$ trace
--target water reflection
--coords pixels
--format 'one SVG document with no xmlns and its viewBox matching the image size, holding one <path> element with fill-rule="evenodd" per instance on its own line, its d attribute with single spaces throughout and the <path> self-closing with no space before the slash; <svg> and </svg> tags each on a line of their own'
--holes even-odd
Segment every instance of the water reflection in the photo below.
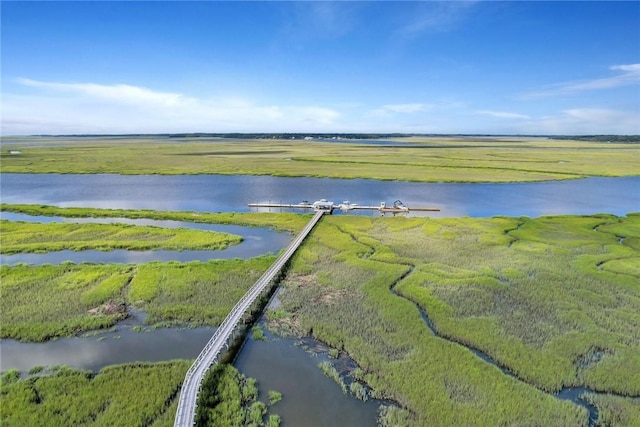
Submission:
<svg viewBox="0 0 640 427">
<path fill-rule="evenodd" d="M 168 262 L 173 261 L 181 262 L 198 261 L 207 261 L 211 259 L 227 259 L 244 257 L 244 252 L 236 249 L 235 251 L 227 250 L 218 250 L 214 251 L 200 250 L 171 251 L 163 250 L 136 251 L 120 250 L 105 251 L 89 250 L 75 251 L 67 250 L 51 252 L 41 254 L 23 253 L 11 255 L 0 255 L 0 264 L 7 265 L 12 265 L 23 263 L 34 265 L 53 264 L 58 264 L 66 262 L 78 263 L 103 263 L 136 264 L 154 261 Z"/>
<path fill-rule="evenodd" d="M 256 378 L 262 393 L 272 389 L 281 392 L 284 399 L 274 407 L 274 412 L 280 414 L 285 425 L 298 426 L 312 425 L 317 427 L 350 426 L 375 426 L 378 408 L 381 402 L 373 400 L 362 402 L 350 395 L 344 395 L 336 383 L 324 375 L 318 367 L 319 363 L 329 359 L 326 354 L 309 354 L 296 345 L 296 339 L 278 338 L 265 330 L 266 342 L 248 338 L 234 364 L 241 372 L 250 377 Z"/>
<path fill-rule="evenodd" d="M 215 329 L 206 327 L 188 329 L 162 328 L 147 332 L 137 332 L 131 328 L 119 326 L 116 331 L 101 333 L 95 336 L 63 338 L 43 343 L 25 343 L 3 338 L 0 348 L 0 370 L 15 369 L 25 372 L 35 366 L 50 366 L 61 365 L 97 371 L 108 365 L 140 361 L 151 362 L 179 359 L 195 359 L 210 338 Z"/>
<path fill-rule="evenodd" d="M 409 206 L 440 207 L 441 213 L 428 213 L 429 216 L 450 217 L 458 216 L 489 217 L 499 215 L 533 217 L 550 214 L 591 214 L 604 212 L 621 215 L 640 210 L 640 176 L 616 178 L 588 178 L 578 180 L 531 183 L 487 184 L 424 183 L 354 179 L 304 178 L 291 178 L 260 176 L 181 175 L 170 176 L 141 175 L 3 174 L 0 186 L 4 203 L 25 203 L 70 206 L 132 209 L 185 210 L 216 212 L 229 211 L 244 212 L 249 210 L 247 204 L 251 202 L 272 202 L 295 203 L 304 199 L 313 201 L 324 197 L 338 203 L 346 199 L 358 204 L 377 205 L 382 201 L 389 203 L 399 199 Z M 379 215 L 375 212 L 366 215 Z"/>
<path fill-rule="evenodd" d="M 243 374 L 258 379 L 262 400 L 268 401 L 266 394 L 269 390 L 279 391 L 284 397 L 274 409 L 287 425 L 303 425 L 326 426 L 347 425 L 356 427 L 376 425 L 377 409 L 382 402 L 375 400 L 362 402 L 350 395 L 344 395 L 336 383 L 324 375 L 318 367 L 319 363 L 329 359 L 326 352 L 309 353 L 299 346 L 296 339 L 280 338 L 267 331 L 262 324 L 266 341 L 256 341 L 249 334 L 234 364 Z M 108 365 L 140 361 L 151 362 L 178 359 L 195 359 L 214 332 L 215 328 L 196 328 L 186 329 L 164 328 L 148 331 L 136 332 L 134 328 L 144 322 L 144 313 L 134 312 L 132 317 L 118 324 L 114 330 L 92 336 L 65 338 L 43 343 L 26 343 L 4 339 L 0 348 L 0 370 L 15 369 L 25 373 L 35 366 L 48 366 L 63 365 L 97 371 Z M 315 343 L 308 338 L 307 343 Z"/>
<path fill-rule="evenodd" d="M 181 262 L 196 261 L 207 261 L 211 259 L 229 259 L 238 258 L 245 259 L 270 253 L 277 253 L 290 242 L 292 236 L 286 233 L 263 228 L 213 224 L 193 223 L 174 221 L 118 218 L 72 218 L 37 216 L 33 216 L 8 212 L 2 212 L 2 218 L 7 220 L 51 223 L 56 222 L 89 223 L 121 223 L 135 225 L 150 225 L 169 228 L 186 228 L 229 233 L 242 236 L 244 240 L 240 244 L 231 246 L 226 249 L 216 250 L 189 250 L 179 251 L 163 250 L 141 251 L 115 250 L 106 252 L 93 250 L 75 251 L 65 250 L 41 254 L 23 253 L 11 255 L 0 255 L 0 264 L 7 265 L 13 265 L 17 263 L 25 263 L 39 265 L 47 263 L 58 264 L 67 261 L 78 263 L 86 262 L 97 263 L 140 263 L 152 261 L 177 261 Z"/>
</svg>

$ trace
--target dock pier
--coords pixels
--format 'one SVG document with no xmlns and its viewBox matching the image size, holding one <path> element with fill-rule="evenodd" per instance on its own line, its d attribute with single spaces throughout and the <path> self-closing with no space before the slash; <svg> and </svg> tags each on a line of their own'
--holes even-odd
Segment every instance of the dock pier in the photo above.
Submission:
<svg viewBox="0 0 640 427">
<path fill-rule="evenodd" d="M 280 256 L 236 304 L 215 332 L 187 372 L 178 399 L 178 406 L 174 422 L 174 427 L 189 427 L 194 425 L 196 414 L 198 397 L 203 380 L 210 366 L 217 362 L 224 348 L 228 348 L 238 325 L 242 317 L 253 304 L 270 286 L 276 276 L 293 255 L 324 214 L 331 214 L 336 208 L 343 211 L 358 210 L 377 210 L 381 212 L 401 213 L 412 211 L 439 211 L 439 208 L 409 208 L 398 200 L 391 206 L 387 206 L 384 202 L 377 206 L 365 206 L 351 203 L 346 201 L 339 205 L 324 199 L 311 203 L 304 201 L 297 204 L 267 203 L 250 203 L 248 207 L 267 207 L 299 209 L 309 209 L 316 212 L 304 228 L 294 239 Z"/>
<path fill-rule="evenodd" d="M 198 398 L 202 382 L 210 366 L 218 361 L 219 357 L 223 350 L 233 338 L 234 332 L 243 315 L 263 292 L 268 289 L 273 280 L 289 260 L 321 218 L 328 211 L 319 209 L 306 226 L 295 238 L 273 264 L 258 280 L 237 303 L 216 330 L 213 335 L 187 372 L 179 396 L 178 407 L 174 421 L 174 427 L 189 427 L 194 425 Z"/>
<path fill-rule="evenodd" d="M 400 200 L 396 200 L 392 205 L 388 205 L 383 201 L 379 206 L 369 205 L 360 205 L 345 201 L 339 204 L 334 203 L 325 199 L 322 199 L 312 203 L 305 201 L 297 204 L 283 203 L 249 203 L 248 206 L 254 208 L 275 208 L 298 209 L 307 209 L 316 211 L 321 210 L 328 212 L 332 212 L 338 210 L 346 212 L 352 210 L 369 210 L 378 211 L 382 213 L 402 213 L 414 211 L 420 211 L 424 212 L 429 211 L 435 212 L 440 210 L 440 208 L 432 207 L 409 207 L 403 204 Z"/>
</svg>

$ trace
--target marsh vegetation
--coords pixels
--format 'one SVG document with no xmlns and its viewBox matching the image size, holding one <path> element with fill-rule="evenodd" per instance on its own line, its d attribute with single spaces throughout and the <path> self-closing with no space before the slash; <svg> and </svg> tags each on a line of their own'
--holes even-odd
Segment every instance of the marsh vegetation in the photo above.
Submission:
<svg viewBox="0 0 640 427">
<path fill-rule="evenodd" d="M 244 260 L 235 259 L 185 263 L 171 262 L 156 262 L 134 265 L 64 263 L 59 265 L 30 266 L 26 265 L 0 266 L 0 287 L 3 297 L 0 303 L 3 314 L 2 338 L 12 338 L 28 341 L 44 341 L 55 337 L 70 336 L 90 330 L 108 328 L 127 316 L 129 306 L 143 308 L 148 315 L 147 322 L 158 325 L 180 324 L 215 325 L 222 321 L 230 309 L 275 258 L 270 255 Z M 2 221 L 2 252 L 20 252 L 37 250 L 102 248 L 121 247 L 128 249 L 151 247 L 182 249 L 213 246 L 237 241 L 237 237 L 223 233 L 114 224 L 48 224 Z M 199 214 L 186 212 L 162 212 L 53 207 L 28 205 L 2 205 L 2 210 L 37 215 L 71 217 L 117 217 L 163 219 L 258 225 L 296 231 L 306 219 L 294 214 Z"/>
<path fill-rule="evenodd" d="M 172 426 L 177 404 L 177 395 L 190 363 L 186 361 L 171 361 L 153 364 L 139 363 L 112 366 L 102 369 L 97 375 L 91 372 L 61 367 L 56 367 L 46 374 L 38 374 L 22 379 L 14 375 L 8 379 L 4 375 L 0 391 L 2 398 L 1 424 L 8 426 L 36 426 L 81 425 L 108 426 L 120 425 L 166 427 Z"/>
<path fill-rule="evenodd" d="M 2 160 L 4 173 L 106 173 L 129 174 L 201 174 L 303 176 L 432 182 L 516 182 L 573 179 L 588 176 L 622 176 L 637 175 L 638 148 L 633 144 L 556 140 L 545 138 L 501 138 L 489 140 L 478 138 L 415 137 L 398 140 L 407 144 L 380 146 L 353 142 L 339 144 L 330 142 L 289 140 L 225 140 L 205 141 L 194 138 L 169 138 L 147 136 L 107 138 L 57 137 L 10 138 L 3 141 Z M 11 150 L 20 151 L 19 155 L 8 155 Z"/>
<path fill-rule="evenodd" d="M 224 249 L 230 245 L 238 244 L 242 241 L 241 237 L 225 233 L 185 229 L 169 229 L 151 226 L 138 226 L 123 224 L 92 224 L 52 223 L 48 224 L 0 220 L 0 227 L 2 231 L 2 245 L 0 249 L 0 253 L 4 254 L 27 253 L 42 253 L 61 250 L 71 250 L 75 251 L 90 250 L 96 250 L 107 251 L 116 249 L 139 250 L 163 249 L 168 250 L 183 250 L 187 249 L 204 250 Z"/>
<path fill-rule="evenodd" d="M 164 263 L 155 262 L 137 265 L 99 264 L 71 264 L 32 266 L 24 265 L 0 266 L 0 289 L 2 293 L 1 305 L 3 316 L 2 338 L 12 338 L 28 341 L 44 341 L 56 337 L 77 335 L 82 332 L 109 327 L 127 316 L 129 306 L 141 307 L 147 314 L 147 323 L 159 325 L 180 324 L 217 326 L 229 311 L 259 276 L 274 260 L 273 255 L 243 260 L 213 260 L 208 262 Z"/>
<path fill-rule="evenodd" d="M 600 215 L 583 217 L 456 219 L 327 217 L 297 255 L 280 297 L 279 320 L 349 353 L 362 368 L 366 380 L 375 392 L 399 402 L 415 425 L 443 425 L 535 423 L 546 425 L 585 425 L 586 410 L 554 398 L 550 392 L 576 385 L 610 394 L 592 398 L 600 404 L 614 398 L 624 400 L 625 417 L 638 408 L 628 396 L 640 396 L 638 316 L 640 312 L 640 261 L 639 232 L 640 216 L 619 217 Z M 479 349 L 514 376 L 503 375 L 502 371 L 468 350 Z M 434 336 L 421 317 L 416 304 L 425 311 L 438 334 Z"/>
<path fill-rule="evenodd" d="M 231 365 L 227 364 L 217 364 L 208 371 L 203 382 L 198 402 L 195 425 L 205 427 L 236 427 L 249 426 L 258 427 L 263 426 L 278 427 L 280 423 L 280 417 L 276 414 L 270 413 L 270 407 L 276 404 L 282 397 L 277 391 L 269 391 L 269 400 L 268 405 L 258 399 L 259 395 L 258 385 L 255 379 L 246 377 Z"/>
<path fill-rule="evenodd" d="M 0 389 L 3 403 L 0 419 L 2 425 L 41 426 L 64 425 L 88 425 L 101 426 L 120 425 L 166 427 L 173 426 L 179 391 L 190 361 L 169 361 L 157 363 L 137 363 L 110 366 L 97 373 L 59 366 L 36 372 L 30 372 L 28 377 L 22 379 L 16 370 L 3 373 Z M 203 386 L 205 393 L 201 393 L 196 421 L 198 426 L 279 426 L 279 416 L 269 412 L 281 397 L 278 392 L 270 391 L 268 406 L 258 399 L 259 393 L 257 381 L 241 374 L 231 365 L 219 364 L 209 372 Z"/>
<path fill-rule="evenodd" d="M 292 261 L 279 297 L 282 305 L 269 313 L 270 320 L 291 333 L 313 336 L 350 355 L 359 366 L 357 377 L 371 387 L 371 397 L 393 399 L 399 406 L 384 409 L 380 416 L 381 425 L 491 425 L 510 424 L 585 425 L 586 410 L 552 395 L 561 388 L 581 386 L 600 393 L 586 393 L 586 398 L 599 408 L 600 425 L 633 425 L 638 418 L 640 347 L 640 214 L 623 217 L 608 215 L 473 219 L 383 218 L 348 216 L 324 217 Z M 2 337 L 39 341 L 110 326 L 127 315 L 128 306 L 140 307 L 148 313 L 148 322 L 155 324 L 217 324 L 275 258 L 267 256 L 250 259 L 184 263 L 149 263 L 137 265 L 75 264 L 0 267 L 3 322 Z M 24 396 L 41 395 L 29 384 L 64 386 L 34 366 L 32 379 L 18 380 L 10 371 L 3 380 L 3 401 L 10 395 L 12 404 L 6 423 L 22 422 L 33 399 Z M 279 417 L 267 416 L 265 403 L 247 401 L 243 396 L 246 381 L 230 371 L 219 375 L 212 388 L 228 376 L 241 403 L 209 406 L 210 411 L 230 410 L 228 419 L 277 425 Z M 295 229 L 307 219 L 295 220 L 296 215 L 250 214 L 229 216 L 233 220 L 278 224 Z M 162 392 L 164 408 L 143 416 L 159 425 L 172 421 L 175 408 Z M 34 213 L 100 215 L 102 211 L 77 211 L 47 207 L 2 207 Z M 75 387 L 90 387 L 99 376 L 84 372 L 71 375 Z M 480 350 L 511 376 L 469 351 Z M 95 413 L 92 407 L 72 415 L 77 420 Z M 112 407 L 102 397 L 94 397 L 98 408 Z M 416 305 L 425 313 L 436 334 L 428 327 Z M 143 215 L 138 212 L 118 211 L 114 215 Z M 362 394 L 357 385 L 348 389 L 354 395 Z M 177 217 L 192 214 L 166 213 Z"/>
<path fill-rule="evenodd" d="M 232 212 L 220 213 L 173 211 L 140 210 L 128 209 L 112 209 L 69 207 L 61 207 L 45 205 L 17 204 L 6 204 L 0 203 L 0 211 L 19 213 L 34 216 L 52 216 L 74 218 L 119 218 L 165 220 L 199 223 L 224 224 L 263 227 L 268 227 L 283 231 L 296 232 L 303 228 L 311 216 L 291 213 L 257 213 L 253 212 L 237 213 Z"/>
</svg>

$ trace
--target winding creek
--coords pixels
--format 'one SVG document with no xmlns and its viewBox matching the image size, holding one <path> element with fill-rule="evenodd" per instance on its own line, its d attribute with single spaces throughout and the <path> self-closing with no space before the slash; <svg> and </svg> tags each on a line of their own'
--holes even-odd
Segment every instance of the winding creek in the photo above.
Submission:
<svg viewBox="0 0 640 427">
<path fill-rule="evenodd" d="M 166 220 L 134 219 L 120 218 L 73 218 L 38 216 L 33 216 L 8 212 L 2 212 L 1 217 L 6 220 L 49 223 L 58 222 L 111 224 L 116 223 L 173 228 L 185 228 L 228 233 L 241 236 L 243 240 L 240 244 L 231 246 L 222 250 L 186 250 L 182 251 L 162 250 L 136 251 L 123 250 L 101 251 L 94 250 L 72 251 L 68 250 L 45 253 L 23 253 L 11 255 L 0 255 L 0 263 L 7 265 L 22 263 L 38 265 L 47 263 L 58 264 L 67 261 L 78 263 L 88 262 L 95 263 L 140 263 L 152 261 L 177 261 L 181 262 L 196 261 L 207 261 L 211 259 L 227 259 L 240 258 L 245 259 L 269 253 L 275 254 L 289 243 L 292 236 L 285 232 L 278 232 L 270 229 L 244 226 L 194 223 Z"/>
<path fill-rule="evenodd" d="M 640 210 L 640 177 L 616 178 L 594 178 L 572 181 L 517 184 L 433 184 L 360 180 L 199 175 L 193 176 L 48 175 L 26 174 L 3 174 L 0 186 L 3 202 L 103 208 L 211 211 L 248 211 L 248 202 L 293 202 L 325 198 L 339 202 L 346 199 L 362 204 L 376 204 L 400 199 L 410 206 L 436 206 L 442 211 L 429 216 L 452 217 L 466 215 L 475 217 L 610 213 L 620 215 Z M 263 391 L 273 389 L 282 392 L 285 397 L 276 410 L 290 426 L 314 418 L 315 425 L 330 426 L 346 422 L 354 426 L 374 426 L 378 401 L 361 402 L 346 395 L 316 367 L 319 362 L 327 359 L 326 354 L 305 352 L 294 340 L 276 337 L 266 332 L 267 342 L 247 338 L 234 363 L 246 375 L 257 378 Z M 134 312 L 132 316 L 108 331 L 36 344 L 3 339 L 0 351 L 0 366 L 2 370 L 14 368 L 25 372 L 35 365 L 53 366 L 60 364 L 97 371 L 106 365 L 129 362 L 195 358 L 213 332 L 213 328 L 150 328 L 144 325 L 144 313 Z M 154 260 L 201 261 L 216 258 L 248 258 L 267 253 L 276 253 L 291 240 L 291 235 L 261 228 L 150 220 L 38 217 L 3 212 L 1 218 L 14 221 L 122 223 L 176 228 L 180 227 L 229 232 L 243 236 L 243 243 L 221 251 L 82 251 L 78 252 L 64 251 L 45 254 L 22 254 L 0 257 L 1 264 L 29 263 L 94 262 L 138 263 Z M 598 411 L 581 397 L 583 393 L 593 391 L 580 388 L 567 388 L 554 395 L 558 398 L 569 400 L 588 409 L 590 425 L 595 425 Z M 515 376 L 485 353 L 457 342 L 507 375 Z M 426 312 L 416 305 L 427 327 L 438 337 L 454 342 L 439 334 Z M 390 290 L 403 299 L 394 289 Z"/>
<path fill-rule="evenodd" d="M 525 383 L 529 386 L 536 387 L 516 376 L 513 372 L 501 365 L 494 359 L 486 353 L 469 345 L 446 336 L 439 332 L 426 311 L 417 303 L 396 291 L 396 286 L 413 272 L 414 268 L 412 265 L 408 272 L 403 275 L 397 282 L 392 285 L 391 292 L 398 297 L 412 302 L 419 312 L 422 319 L 431 333 L 437 337 L 465 348 L 483 361 L 500 370 L 503 374 Z M 588 413 L 588 427 L 594 427 L 598 418 L 598 411 L 596 407 L 588 402 L 584 397 L 584 393 L 600 393 L 584 387 L 564 387 L 556 393 L 551 394 L 556 398 L 572 402 L 586 409 Z M 548 393 L 546 391 L 539 389 L 541 392 Z"/>
<path fill-rule="evenodd" d="M 413 300 L 399 293 L 396 288 L 399 284 L 413 273 L 415 266 L 410 265 L 408 271 L 401 276 L 390 288 L 391 292 L 398 297 L 411 302 L 419 312 L 422 320 L 433 335 L 441 339 L 465 348 L 483 361 L 499 370 L 504 374 L 524 383 L 532 387 L 536 386 L 523 380 L 510 370 L 496 361 L 495 359 L 485 352 L 470 345 L 445 335 L 438 331 L 437 327 L 433 322 L 424 308 Z M 640 398 L 640 396 L 625 396 L 612 392 L 605 393 L 585 387 L 565 387 L 554 393 L 550 393 L 537 387 L 539 391 L 552 395 L 557 399 L 569 401 L 586 409 L 588 414 L 588 419 L 587 423 L 588 427 L 594 427 L 598 419 L 598 408 L 589 402 L 585 397 L 585 393 L 602 394 L 607 394 L 620 397 Z M 515 229 L 505 231 L 508 236 L 511 231 L 520 229 L 522 224 L 520 222 Z M 359 243 L 369 247 L 372 253 L 375 252 L 375 248 L 359 241 Z M 511 245 L 516 240 L 515 238 L 508 244 Z M 620 238 L 619 243 L 621 244 L 624 239 Z M 598 225 L 593 230 L 597 231 Z M 598 269 L 602 266 L 598 264 Z"/>
</svg>

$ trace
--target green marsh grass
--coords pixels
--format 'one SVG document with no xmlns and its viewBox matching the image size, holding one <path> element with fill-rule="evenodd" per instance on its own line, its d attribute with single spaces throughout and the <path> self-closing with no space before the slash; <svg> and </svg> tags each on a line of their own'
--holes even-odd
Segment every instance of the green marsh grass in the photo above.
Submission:
<svg viewBox="0 0 640 427">
<path fill-rule="evenodd" d="M 379 218 L 348 216 L 325 217 L 292 260 L 280 297 L 283 306 L 269 315 L 299 334 L 312 333 L 315 337 L 348 354 L 360 365 L 358 378 L 370 385 L 372 397 L 392 399 L 401 406 L 381 412 L 381 425 L 585 425 L 587 411 L 548 394 L 565 386 L 583 386 L 603 392 L 637 396 L 639 392 L 640 294 L 638 274 L 640 215 L 632 214 L 622 218 L 609 215 L 479 219 Z M 112 325 L 118 319 L 101 314 L 88 315 L 88 310 L 113 301 L 145 309 L 151 322 L 187 322 L 216 325 L 275 257 L 267 256 L 249 260 L 230 260 L 206 263 L 150 263 L 137 266 L 110 265 L 0 266 L 4 336 L 36 341 Z M 596 394 L 593 401 L 602 410 L 602 424 L 632 425 L 639 415 L 634 398 Z M 303 224 L 308 218 L 291 215 L 245 214 L 226 217 L 231 221 L 251 219 L 257 224 Z M 480 349 L 519 378 L 513 379 L 471 353 L 466 347 Z M 415 304 L 424 309 L 443 338 L 434 335 L 426 326 Z M 170 424 L 174 403 L 157 419 Z M 113 215 L 142 215 L 139 211 L 119 211 Z M 59 215 L 57 208 L 43 207 L 51 214 Z M 177 217 L 197 214 L 168 213 Z M 38 212 L 39 207 L 19 207 Z M 97 214 L 93 209 L 81 215 Z M 255 415 L 263 410 L 256 404 Z"/>
<path fill-rule="evenodd" d="M 168 250 L 182 250 L 187 249 L 202 250 L 223 249 L 231 245 L 240 243 L 243 238 L 231 234 L 187 229 L 168 229 L 150 226 L 138 226 L 123 224 L 107 224 L 37 223 L 0 220 L 0 225 L 2 232 L 2 244 L 0 252 L 4 254 L 27 253 L 40 253 L 63 250 L 70 250 L 79 251 L 91 249 L 95 250 L 108 251 L 116 249 L 141 250 L 163 249 Z"/>
<path fill-rule="evenodd" d="M 96 374 L 86 371 L 63 368 L 52 374 L 36 376 L 7 383 L 3 382 L 0 388 L 2 396 L 2 411 L 0 411 L 0 424 L 8 426 L 60 426 L 64 425 L 125 426 L 168 426 L 173 425 L 173 420 L 177 406 L 177 396 L 190 362 L 186 361 L 172 361 L 152 364 L 138 363 L 106 367 Z"/>
<path fill-rule="evenodd" d="M 586 393 L 586 399 L 598 408 L 599 414 L 597 426 L 636 426 L 640 425 L 640 399 L 635 399 L 621 398 L 621 397 L 604 394 L 600 394 Z"/>
<path fill-rule="evenodd" d="M 585 425 L 586 410 L 556 399 L 549 394 L 563 387 L 578 386 L 625 395 L 640 395 L 640 331 L 640 278 L 635 273 L 638 249 L 626 242 L 637 238 L 638 215 L 619 218 L 607 214 L 587 217 L 567 216 L 531 218 L 449 219 L 410 218 L 326 217 L 294 259 L 281 296 L 281 314 L 289 312 L 300 333 L 309 333 L 332 346 L 346 351 L 358 363 L 375 396 L 393 399 L 409 412 L 412 425 Z M 466 346 L 483 351 L 519 378 L 513 379 L 471 353 Z M 434 335 L 426 326 L 414 304 L 423 308 L 443 338 Z M 595 348 L 602 350 L 602 360 L 584 365 Z M 624 262 L 624 267 L 605 269 L 607 263 Z"/>
<path fill-rule="evenodd" d="M 264 332 L 260 327 L 261 326 L 256 325 L 251 329 L 252 333 L 252 338 L 257 341 L 265 341 L 266 339 Z"/>
<path fill-rule="evenodd" d="M 350 383 L 349 390 L 349 391 L 351 395 L 362 401 L 367 401 L 368 399 L 368 395 L 365 387 L 361 384 L 358 382 L 354 381 Z"/>
<path fill-rule="evenodd" d="M 638 144 L 603 143 L 560 140 L 548 138 L 512 138 L 508 140 L 491 140 L 438 137 L 407 138 L 400 141 L 410 142 L 407 146 L 379 146 L 360 143 L 335 143 L 292 140 L 235 140 L 210 142 L 198 141 L 188 137 L 169 140 L 163 137 L 116 137 L 84 139 L 80 137 L 55 137 L 53 146 L 46 144 L 53 139 L 44 137 L 16 138 L 4 142 L 0 153 L 4 173 L 106 173 L 129 174 L 203 174 L 301 176 L 433 182 L 515 182 L 572 179 L 588 176 L 622 176 L 637 175 Z M 20 150 L 20 155 L 8 155 L 10 150 Z"/>
<path fill-rule="evenodd" d="M 103 265 L 81 264 L 0 266 L 0 305 L 3 315 L 1 337 L 30 341 L 44 341 L 57 337 L 76 335 L 83 332 L 110 327 L 126 316 L 128 306 L 135 306 L 143 309 L 148 314 L 146 321 L 151 324 L 169 324 L 218 325 L 241 297 L 274 260 L 272 255 L 245 260 L 213 260 L 208 262 L 172 263 L 162 263 L 158 262 L 136 265 L 107 264 Z M 109 311 L 109 306 L 121 307 L 117 312 Z"/>
<path fill-rule="evenodd" d="M 269 406 L 275 405 L 277 403 L 282 400 L 282 395 L 280 392 L 273 390 L 269 390 L 268 392 L 269 402 Z"/>
<path fill-rule="evenodd" d="M 151 263 L 132 266 L 78 264 L 68 263 L 30 267 L 26 265 L 0 266 L 3 319 L 2 337 L 31 341 L 42 341 L 57 337 L 75 335 L 82 332 L 110 327 L 127 315 L 126 306 L 133 305 L 142 308 L 148 313 L 147 321 L 153 324 L 190 323 L 196 325 L 218 325 L 234 304 L 273 261 L 274 256 L 263 256 L 244 261 L 238 259 L 206 262 L 176 263 Z M 122 247 L 129 249 L 140 248 L 140 244 L 165 248 L 188 249 L 200 246 L 210 248 L 238 241 L 240 237 L 219 233 L 150 227 L 91 224 L 46 224 L 2 221 L 2 251 L 34 250 L 31 242 L 37 242 L 41 250 L 48 250 L 57 245 L 54 249 Z M 3 205 L 2 209 L 34 215 L 52 215 L 78 217 L 102 216 L 182 220 L 198 222 L 217 222 L 270 227 L 294 231 L 304 226 L 305 218 L 294 214 L 212 214 L 189 212 L 164 212 L 52 207 L 35 205 Z M 110 303 L 126 308 L 115 313 L 102 309 Z"/>
<path fill-rule="evenodd" d="M 247 378 L 231 365 L 227 364 L 216 364 L 206 374 L 198 400 L 195 425 L 202 426 L 234 427 L 271 425 L 277 421 L 279 425 L 279 417 L 274 414 L 270 414 L 267 405 L 258 399 L 258 391 L 256 379 Z M 275 401 L 271 405 L 281 398 L 280 392 L 269 391 L 269 399 Z"/>
<path fill-rule="evenodd" d="M 54 337 L 75 335 L 88 330 L 108 328 L 127 315 L 123 312 L 100 312 L 101 305 L 111 302 L 123 302 L 125 297 L 123 290 L 133 274 L 133 267 L 120 265 L 46 265 L 34 267 L 24 265 L 14 266 L 0 266 L 0 288 L 2 295 L 0 306 L 2 310 L 2 324 L 1 337 L 30 341 L 44 341 Z"/>
<path fill-rule="evenodd" d="M 342 377 L 340 375 L 336 368 L 333 366 L 331 362 L 327 361 L 322 361 L 318 366 L 325 376 L 333 380 L 339 386 L 343 393 L 343 394 L 347 394 L 347 388 Z"/>
<path fill-rule="evenodd" d="M 271 414 L 268 419 L 267 424 L 268 427 L 278 427 L 280 426 L 281 418 L 278 414 Z"/>
<path fill-rule="evenodd" d="M 244 260 L 212 260 L 208 262 L 168 263 L 149 263 L 138 266 L 129 290 L 128 301 L 144 309 L 148 316 L 146 321 L 153 324 L 157 322 L 186 323 L 205 325 L 219 325 L 231 309 L 275 259 L 272 255 Z"/>
<path fill-rule="evenodd" d="M 303 228 L 311 216 L 291 213 L 258 213 L 254 212 L 238 213 L 231 212 L 225 213 L 219 213 L 164 211 L 116 209 L 84 208 L 63 208 L 46 205 L 12 204 L 0 204 L 0 211 L 12 212 L 35 216 L 87 217 L 92 217 L 167 220 L 201 223 L 227 224 L 262 227 L 268 227 L 282 231 L 297 232 Z"/>
</svg>

